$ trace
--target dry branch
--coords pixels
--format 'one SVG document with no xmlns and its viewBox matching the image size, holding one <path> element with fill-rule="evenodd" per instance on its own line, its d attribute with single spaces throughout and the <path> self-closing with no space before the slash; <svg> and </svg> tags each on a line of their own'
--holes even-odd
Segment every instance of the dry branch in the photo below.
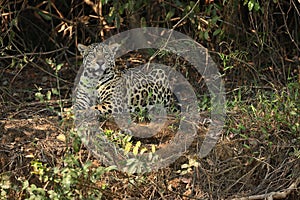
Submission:
<svg viewBox="0 0 300 200">
<path fill-rule="evenodd" d="M 295 182 L 294 182 L 286 189 L 282 191 L 275 192 L 271 192 L 266 194 L 256 195 L 245 197 L 231 199 L 234 200 L 254 200 L 265 199 L 269 200 L 278 199 L 283 199 L 287 197 L 293 190 L 296 190 L 300 182 L 300 177 L 298 177 Z"/>
</svg>

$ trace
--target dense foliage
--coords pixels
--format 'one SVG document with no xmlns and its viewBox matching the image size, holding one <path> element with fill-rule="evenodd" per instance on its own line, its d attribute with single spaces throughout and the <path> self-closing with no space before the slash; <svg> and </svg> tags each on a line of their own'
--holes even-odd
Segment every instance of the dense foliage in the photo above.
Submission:
<svg viewBox="0 0 300 200">
<path fill-rule="evenodd" d="M 139 0 L 135 1 L 101 0 L 50 0 L 46 1 L 32 0 L 1 0 L 0 5 L 1 25 L 0 48 L 0 199 L 92 199 L 96 198 L 113 199 L 133 198 L 154 199 L 176 199 L 201 198 L 220 199 L 247 196 L 251 196 L 263 199 L 272 192 L 277 193 L 272 197 L 295 199 L 299 199 L 300 167 L 300 54 L 300 2 L 296 0 L 205 0 L 191 1 Z M 140 176 L 123 174 L 115 171 L 113 167 L 104 167 L 89 155 L 72 129 L 72 114 L 67 108 L 71 107 L 71 89 L 81 61 L 77 48 L 78 43 L 86 44 L 100 42 L 117 33 L 137 27 L 162 27 L 176 30 L 189 36 L 207 48 L 218 66 L 226 85 L 228 104 L 228 115 L 222 139 L 211 154 L 207 158 L 198 160 L 193 157 L 184 156 L 167 169 Z M 198 85 L 200 79 L 192 69 L 182 69 L 182 73 L 189 74 L 191 83 L 197 92 L 203 89 Z M 113 139 L 132 148 L 138 146 L 131 139 L 119 137 Z M 204 96 L 199 109 L 208 110 Z M 44 124 L 53 125 L 53 128 L 42 128 Z M 125 57 L 117 62 L 124 63 Z"/>
</svg>

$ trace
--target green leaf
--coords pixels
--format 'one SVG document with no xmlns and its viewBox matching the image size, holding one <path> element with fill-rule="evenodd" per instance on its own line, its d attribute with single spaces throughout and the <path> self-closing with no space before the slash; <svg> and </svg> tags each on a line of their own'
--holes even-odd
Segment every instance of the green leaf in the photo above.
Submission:
<svg viewBox="0 0 300 200">
<path fill-rule="evenodd" d="M 209 36 L 208 31 L 205 31 L 204 34 L 204 38 L 205 40 L 209 40 Z"/>
<path fill-rule="evenodd" d="M 38 14 L 46 20 L 48 21 L 52 20 L 52 17 L 49 15 L 42 12 L 38 12 Z"/>
<path fill-rule="evenodd" d="M 73 148 L 75 152 L 79 152 L 80 150 L 81 144 L 81 140 L 79 138 L 75 138 L 75 141 L 74 139 L 72 146 L 73 144 Z"/>
<path fill-rule="evenodd" d="M 216 24 L 220 18 L 219 16 L 213 16 L 211 20 L 211 22 L 213 25 L 217 25 Z"/>
<path fill-rule="evenodd" d="M 49 100 L 51 99 L 51 91 L 47 91 L 46 95 L 46 99 Z"/>
<path fill-rule="evenodd" d="M 242 145 L 247 149 L 251 149 L 251 147 L 249 145 L 245 144 Z"/>
<path fill-rule="evenodd" d="M 29 187 L 29 183 L 28 180 L 26 180 L 23 182 L 23 186 L 22 189 L 24 190 L 28 188 Z"/>
<path fill-rule="evenodd" d="M 147 27 L 147 22 L 144 16 L 143 18 L 142 16 L 141 21 L 141 27 Z"/>
<path fill-rule="evenodd" d="M 58 88 L 52 88 L 51 90 L 54 95 L 59 95 L 59 93 L 57 89 Z"/>
<path fill-rule="evenodd" d="M 108 3 L 108 0 L 101 0 L 102 4 L 104 5 Z"/>
<path fill-rule="evenodd" d="M 174 15 L 174 10 L 170 10 L 167 14 L 166 17 L 166 21 L 170 20 Z"/>
<path fill-rule="evenodd" d="M 133 150 L 133 154 L 136 155 L 138 154 L 139 147 L 141 146 L 141 142 L 139 140 L 134 147 Z"/>
<path fill-rule="evenodd" d="M 216 36 L 220 34 L 222 30 L 220 29 L 218 29 L 213 32 L 213 36 Z"/>
<path fill-rule="evenodd" d="M 140 152 L 141 155 L 147 151 L 147 147 L 146 149 L 145 147 L 141 149 Z"/>
<path fill-rule="evenodd" d="M 254 6 L 254 9 L 256 12 L 260 10 L 261 9 L 259 3 L 257 1 Z"/>
<path fill-rule="evenodd" d="M 63 65 L 63 63 L 59 64 L 56 66 L 56 72 L 60 71 L 60 70 Z"/>
<path fill-rule="evenodd" d="M 130 152 L 132 145 L 132 143 L 128 143 L 126 144 L 124 149 L 126 154 Z"/>
<path fill-rule="evenodd" d="M 44 95 L 40 92 L 39 92 L 35 93 L 35 95 L 36 99 L 42 102 L 44 101 Z"/>
<path fill-rule="evenodd" d="M 251 11 L 252 11 L 252 10 L 254 6 L 254 0 L 250 0 L 248 3 L 248 10 Z"/>
</svg>

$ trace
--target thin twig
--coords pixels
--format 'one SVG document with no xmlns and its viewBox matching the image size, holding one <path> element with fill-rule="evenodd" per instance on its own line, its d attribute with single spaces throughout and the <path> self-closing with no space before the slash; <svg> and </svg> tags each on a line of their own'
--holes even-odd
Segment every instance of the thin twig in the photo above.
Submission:
<svg viewBox="0 0 300 200">
<path fill-rule="evenodd" d="M 51 51 L 44 52 L 30 53 L 24 53 L 15 55 L 7 56 L 2 56 L 0 59 L 7 59 L 14 58 L 23 57 L 37 55 L 46 55 L 51 54 L 62 51 L 68 49 L 68 47 L 61 47 L 63 48 L 59 48 Z"/>
<path fill-rule="evenodd" d="M 272 192 L 265 194 L 249 196 L 248 197 L 234 198 L 231 200 L 254 200 L 265 199 L 269 200 L 278 199 L 283 199 L 287 197 L 293 190 L 296 190 L 300 182 L 300 177 L 298 177 L 295 182 L 292 183 L 288 188 L 283 190 L 283 191 Z"/>
</svg>

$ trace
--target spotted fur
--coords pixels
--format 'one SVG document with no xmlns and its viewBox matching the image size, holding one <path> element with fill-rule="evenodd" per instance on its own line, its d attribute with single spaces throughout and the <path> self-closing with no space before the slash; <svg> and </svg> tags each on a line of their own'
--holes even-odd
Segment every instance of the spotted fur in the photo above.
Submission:
<svg viewBox="0 0 300 200">
<path fill-rule="evenodd" d="M 115 53 L 118 49 L 119 45 L 107 45 L 100 43 L 102 44 L 92 44 L 88 46 L 78 45 L 78 49 L 83 57 L 83 71 L 78 85 L 76 101 L 77 101 L 77 109 L 82 109 L 83 107 L 90 106 L 99 111 L 101 116 L 106 116 L 112 114 L 119 114 L 124 112 L 128 112 L 132 113 L 141 111 L 143 109 L 147 109 L 153 105 L 160 104 L 168 108 L 175 103 L 174 97 L 170 88 L 166 72 L 160 68 L 155 68 L 145 73 L 147 67 L 146 66 L 142 69 L 138 68 L 129 69 L 125 73 L 120 71 L 116 68 L 114 59 Z M 93 97 L 95 101 L 88 99 Z"/>
</svg>

